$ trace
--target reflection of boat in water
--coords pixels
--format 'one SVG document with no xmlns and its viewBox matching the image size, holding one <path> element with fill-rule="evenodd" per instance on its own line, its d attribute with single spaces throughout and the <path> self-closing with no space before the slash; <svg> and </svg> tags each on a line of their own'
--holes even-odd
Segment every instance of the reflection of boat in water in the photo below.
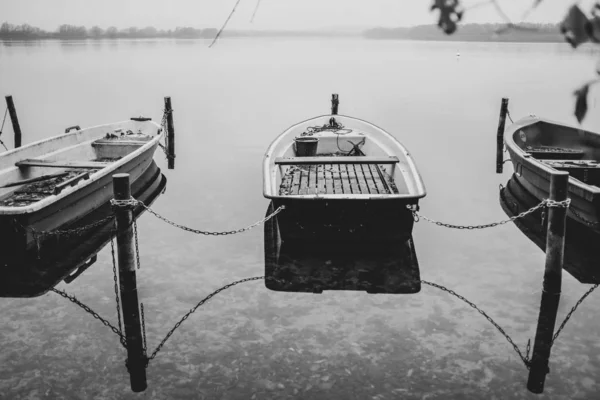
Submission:
<svg viewBox="0 0 600 400">
<path fill-rule="evenodd" d="M 278 223 L 278 215 L 265 223 L 264 231 L 265 237 L 265 283 L 267 288 L 277 291 L 321 293 L 325 290 L 344 290 L 365 291 L 369 293 L 416 293 L 420 291 L 421 285 L 419 268 L 412 237 L 403 242 L 383 241 L 379 243 L 369 242 L 358 245 L 354 242 L 350 244 L 337 241 L 309 241 L 281 240 Z M 270 214 L 274 209 L 272 204 L 266 214 Z"/>
<path fill-rule="evenodd" d="M 95 224 L 92 228 L 83 229 L 72 234 L 48 234 L 48 240 L 42 241 L 39 249 L 33 249 L 25 253 L 19 252 L 15 254 L 4 253 L 0 255 L 0 297 L 35 297 L 43 294 L 63 280 L 68 283 L 75 279 L 95 262 L 97 253 L 103 249 L 115 235 L 113 219 L 107 219 L 112 215 L 111 204 L 107 202 L 75 223 L 59 227 L 63 232 Z M 166 179 L 156 164 L 152 162 L 146 170 L 132 185 L 132 196 L 149 206 L 166 188 Z M 138 219 L 144 210 L 140 205 L 134 208 L 134 218 Z"/>
<path fill-rule="evenodd" d="M 597 264 L 600 259 L 600 234 L 593 228 L 572 218 L 567 218 L 566 223 L 565 249 L 564 256 L 564 269 L 582 283 L 600 283 L 600 268 Z M 500 203 L 506 214 L 511 217 L 527 210 L 539 204 L 540 200 L 526 189 L 514 175 L 500 193 Z M 547 215 L 544 209 L 540 209 L 524 217 L 514 221 L 515 225 L 534 243 L 545 252 L 546 242 Z"/>
</svg>

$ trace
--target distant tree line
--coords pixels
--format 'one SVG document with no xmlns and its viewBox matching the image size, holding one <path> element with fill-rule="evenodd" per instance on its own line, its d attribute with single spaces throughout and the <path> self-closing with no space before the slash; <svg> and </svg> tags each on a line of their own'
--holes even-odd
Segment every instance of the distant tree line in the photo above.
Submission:
<svg viewBox="0 0 600 400">
<path fill-rule="evenodd" d="M 133 27 L 122 29 L 112 26 L 105 29 L 95 26 L 89 29 L 84 26 L 71 25 L 65 24 L 59 26 L 55 32 L 49 32 L 28 24 L 16 25 L 5 22 L 0 27 L 0 39 L 25 40 L 54 39 L 103 39 L 140 38 L 212 38 L 217 34 L 217 29 L 213 28 L 203 29 L 198 29 L 190 27 L 178 27 L 173 30 L 159 30 L 153 27 L 149 27 L 141 28 Z"/>
<path fill-rule="evenodd" d="M 564 42 L 564 37 L 561 33 L 559 24 L 544 24 L 525 23 L 507 30 L 506 24 L 461 24 L 455 32 L 451 35 L 447 35 L 442 32 L 437 25 L 423 25 L 412 27 L 384 28 L 378 28 L 370 29 L 364 32 L 364 36 L 371 39 L 392 39 L 415 40 L 458 41 L 495 41 L 518 42 Z"/>
</svg>

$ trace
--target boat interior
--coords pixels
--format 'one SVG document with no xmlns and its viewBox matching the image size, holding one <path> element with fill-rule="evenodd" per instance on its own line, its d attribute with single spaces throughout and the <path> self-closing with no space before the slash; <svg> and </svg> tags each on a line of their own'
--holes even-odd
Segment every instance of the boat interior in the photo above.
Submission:
<svg viewBox="0 0 600 400">
<path fill-rule="evenodd" d="M 277 170 L 278 196 L 319 195 L 340 195 L 347 196 L 363 195 L 387 196 L 391 195 L 408 196 L 417 192 L 416 172 L 405 149 L 386 134 L 373 131 L 379 129 L 363 121 L 357 120 L 347 121 L 338 115 L 324 120 L 326 124 L 318 125 L 312 120 L 298 126 L 289 133 L 294 136 L 294 140 L 288 140 L 280 148 L 273 162 Z"/>
<path fill-rule="evenodd" d="M 527 157 L 532 157 L 557 170 L 569 172 L 570 176 L 590 185 L 600 186 L 600 135 L 584 130 L 542 121 L 526 126 L 516 131 L 513 135 L 513 140 L 525 153 Z"/>
<path fill-rule="evenodd" d="M 19 148 L 0 155 L 0 207 L 17 207 L 28 206 L 49 196 L 58 194 L 63 190 L 89 178 L 93 174 L 126 156 L 150 141 L 152 138 L 151 133 L 156 133 L 156 125 L 145 122 L 130 121 L 120 124 L 106 125 L 66 134 Z"/>
</svg>

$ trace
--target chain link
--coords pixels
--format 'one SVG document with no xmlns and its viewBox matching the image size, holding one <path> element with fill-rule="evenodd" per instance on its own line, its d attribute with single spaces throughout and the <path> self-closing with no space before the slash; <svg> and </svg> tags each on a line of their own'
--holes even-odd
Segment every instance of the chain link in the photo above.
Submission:
<svg viewBox="0 0 600 400">
<path fill-rule="evenodd" d="M 486 318 L 506 339 L 512 346 L 525 365 L 529 370 L 530 366 L 530 361 L 529 357 L 530 347 L 530 341 L 529 339 L 526 347 L 525 356 L 521 351 L 518 346 L 514 343 L 511 337 L 490 317 L 482 310 L 473 303 L 468 300 L 462 296 L 458 294 L 452 290 L 440 285 L 430 282 L 423 280 L 421 280 L 422 283 L 439 289 L 444 291 L 452 295 L 463 301 L 476 310 Z"/>
<path fill-rule="evenodd" d="M 147 360 L 147 350 L 146 331 L 145 322 L 144 307 L 143 303 L 140 304 L 141 312 L 142 331 L 143 339 L 143 352 Z"/>
<path fill-rule="evenodd" d="M 118 320 L 118 324 L 120 332 L 123 332 L 121 317 L 120 302 L 119 291 L 119 287 L 117 275 L 115 253 L 114 240 L 112 237 L 110 241 L 111 245 L 111 251 L 113 267 L 113 273 L 114 287 L 116 303 L 116 307 Z"/>
<path fill-rule="evenodd" d="M 579 218 L 580 221 L 589 226 L 592 227 L 600 225 L 600 223 L 598 222 L 593 222 L 589 221 L 584 217 L 578 213 L 576 212 L 574 208 L 571 208 L 569 211 L 578 218 Z"/>
<path fill-rule="evenodd" d="M 218 289 L 203 299 L 180 319 L 168 333 L 165 337 L 159 344 L 153 352 L 151 356 L 147 358 L 147 362 L 146 367 L 150 361 L 154 359 L 166 342 L 181 324 L 193 313 L 201 306 L 211 299 L 213 297 L 219 293 L 229 288 L 238 284 L 250 281 L 260 280 L 266 278 L 263 276 L 255 277 L 242 279 L 228 284 Z"/>
<path fill-rule="evenodd" d="M 600 284 L 596 284 L 590 288 L 577 302 L 570 311 L 567 315 L 554 335 L 551 344 L 551 347 L 573 314 L 580 304 L 584 301 L 586 297 L 592 293 L 599 285 Z"/>
<path fill-rule="evenodd" d="M 72 296 L 63 291 L 53 288 L 49 289 L 55 293 L 56 293 L 72 302 L 77 305 L 83 309 L 95 318 L 102 322 L 106 326 L 110 328 L 113 332 L 119 336 L 121 344 L 126 348 L 126 339 L 124 335 L 117 328 L 113 326 L 110 322 L 103 318 L 89 307 L 81 302 L 74 296 Z"/>
<path fill-rule="evenodd" d="M 133 221 L 134 234 L 135 242 L 136 257 L 137 269 L 139 270 L 141 266 L 140 260 L 139 245 L 138 236 L 137 223 L 135 219 Z"/>
<path fill-rule="evenodd" d="M 157 213 L 140 201 L 133 199 L 139 205 L 158 218 L 171 225 L 180 229 L 197 234 L 208 235 L 221 236 L 242 233 L 251 229 L 269 220 L 278 214 L 285 209 L 285 206 L 281 206 L 271 214 L 260 220 L 246 227 L 235 230 L 229 231 L 216 232 L 204 231 L 187 227 L 183 225 L 178 224 L 164 217 Z"/>
<path fill-rule="evenodd" d="M 55 236 L 63 235 L 67 236 L 72 235 L 77 235 L 81 234 L 90 229 L 95 228 L 104 224 L 108 222 L 115 217 L 111 215 L 106 217 L 87 225 L 71 229 L 63 230 L 37 230 L 33 228 L 24 226 L 15 220 L 13 221 L 17 224 L 24 230 L 29 230 L 35 235 L 39 237 L 50 236 L 54 235 Z"/>
<path fill-rule="evenodd" d="M 413 205 L 407 205 L 407 208 L 412 211 L 415 222 L 418 222 L 421 218 L 436 225 L 448 228 L 463 230 L 462 229 L 472 230 L 477 229 L 483 229 L 497 226 L 512 222 L 517 219 L 522 218 L 544 207 L 561 207 L 568 208 L 570 204 L 571 200 L 567 199 L 563 201 L 557 201 L 546 199 L 532 208 L 521 213 L 506 220 L 480 225 L 455 225 L 436 221 L 418 213 L 418 209 Z"/>
</svg>

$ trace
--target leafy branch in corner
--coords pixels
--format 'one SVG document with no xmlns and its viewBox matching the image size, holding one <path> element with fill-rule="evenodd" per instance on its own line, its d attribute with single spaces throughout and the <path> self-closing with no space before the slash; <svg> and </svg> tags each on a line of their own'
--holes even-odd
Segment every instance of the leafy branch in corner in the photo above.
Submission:
<svg viewBox="0 0 600 400">
<path fill-rule="evenodd" d="M 578 5 L 571 6 L 560 25 L 560 30 L 566 40 L 574 49 L 585 42 L 600 43 L 600 0 L 593 5 L 589 19 Z M 510 29 L 531 30 L 530 28 L 515 24 L 499 5 L 497 0 L 485 0 L 463 9 L 459 0 L 434 0 L 430 10 L 439 10 L 438 25 L 448 36 L 457 30 L 457 23 L 461 21 L 464 11 L 487 5 L 493 5 L 497 12 L 507 24 L 495 33 L 502 33 Z M 588 112 L 588 103 L 587 99 L 590 87 L 599 82 L 599 78 L 586 83 L 574 92 L 576 98 L 574 114 L 580 124 Z M 534 0 L 531 6 L 520 19 L 525 20 L 529 15 L 543 0 Z M 600 66 L 596 72 L 600 76 Z"/>
</svg>

